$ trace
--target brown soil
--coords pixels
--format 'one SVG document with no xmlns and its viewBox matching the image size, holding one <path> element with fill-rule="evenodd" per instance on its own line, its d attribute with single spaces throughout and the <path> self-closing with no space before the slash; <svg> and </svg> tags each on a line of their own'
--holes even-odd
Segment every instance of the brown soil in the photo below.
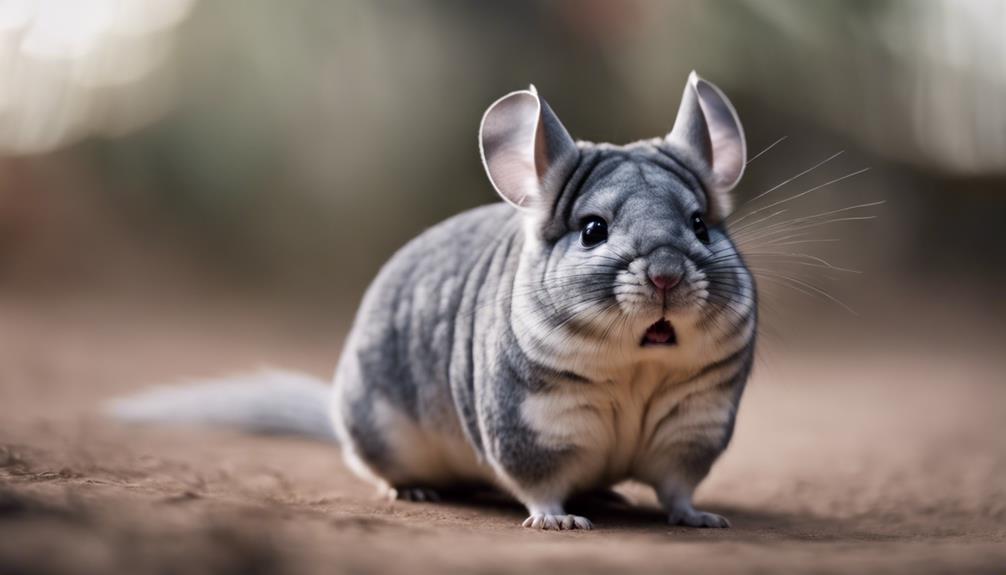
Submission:
<svg viewBox="0 0 1006 575">
<path fill-rule="evenodd" d="M 215 304 L 199 311 L 185 304 L 35 302 L 6 298 L 0 310 L 0 573 L 233 573 L 514 572 L 559 570 L 572 573 L 601 572 L 1006 572 L 1006 358 L 978 350 L 921 352 L 884 346 L 820 354 L 767 350 L 746 395 L 733 445 L 698 492 L 701 505 L 730 517 L 732 530 L 697 530 L 665 526 L 650 494 L 631 484 L 622 489 L 638 502 L 635 508 L 597 507 L 586 509 L 597 528 L 590 532 L 533 532 L 519 527 L 523 510 L 510 503 L 491 500 L 430 504 L 385 502 L 346 470 L 335 447 L 293 438 L 247 437 L 223 431 L 125 428 L 103 420 L 94 413 L 100 400 L 175 378 L 221 374 L 270 363 L 326 374 L 337 357 L 341 328 Z"/>
</svg>

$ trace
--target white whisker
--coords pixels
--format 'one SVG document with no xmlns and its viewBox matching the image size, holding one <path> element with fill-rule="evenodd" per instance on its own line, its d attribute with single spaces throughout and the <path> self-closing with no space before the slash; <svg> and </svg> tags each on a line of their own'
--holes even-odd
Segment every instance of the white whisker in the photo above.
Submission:
<svg viewBox="0 0 1006 575">
<path fill-rule="evenodd" d="M 844 150 L 842 150 L 825 159 L 805 170 L 785 180 L 762 193 L 744 202 L 746 205 L 750 204 L 808 173 L 813 171 L 826 164 L 836 158 L 844 154 Z M 734 222 L 735 224 L 752 214 L 750 213 L 744 215 L 739 219 Z"/>
<path fill-rule="evenodd" d="M 789 197 L 750 212 L 734 223 L 736 223 L 752 215 L 793 200 L 797 199 L 813 192 L 855 176 L 866 172 L 871 169 L 867 167 L 834 179 Z"/>
<path fill-rule="evenodd" d="M 771 237 L 778 234 L 785 234 L 797 232 L 837 223 L 853 221 L 862 221 L 876 219 L 877 216 L 871 215 L 869 216 L 862 216 L 835 218 L 828 220 L 804 223 L 793 225 L 786 223 L 773 224 L 761 230 L 747 234 L 742 234 L 737 237 L 738 242 L 749 242 Z"/>
<path fill-rule="evenodd" d="M 775 141 L 758 153 L 749 159 L 747 161 L 745 165 L 749 165 L 755 160 L 775 147 L 775 146 L 784 141 L 789 137 L 787 136 L 783 136 Z"/>
</svg>

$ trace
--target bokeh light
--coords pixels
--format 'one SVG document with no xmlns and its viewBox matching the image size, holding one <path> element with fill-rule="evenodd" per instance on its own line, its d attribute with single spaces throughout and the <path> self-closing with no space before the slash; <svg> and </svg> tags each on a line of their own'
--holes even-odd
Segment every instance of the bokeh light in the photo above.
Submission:
<svg viewBox="0 0 1006 575">
<path fill-rule="evenodd" d="M 45 152 L 89 135 L 118 136 L 152 121 L 166 110 L 174 86 L 166 71 L 173 53 L 175 27 L 189 12 L 194 0 L 147 0 L 140 2 L 125 0 L 1 0 L 0 8 L 0 153 L 12 154 Z"/>
</svg>

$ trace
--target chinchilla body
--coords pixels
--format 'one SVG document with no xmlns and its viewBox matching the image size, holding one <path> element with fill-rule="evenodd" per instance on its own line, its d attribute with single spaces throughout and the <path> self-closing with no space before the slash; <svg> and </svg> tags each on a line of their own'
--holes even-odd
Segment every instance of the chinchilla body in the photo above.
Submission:
<svg viewBox="0 0 1006 575">
<path fill-rule="evenodd" d="M 726 195 L 740 177 L 744 160 L 743 135 L 732 109 L 718 90 L 693 75 L 674 130 L 665 138 L 618 146 L 573 142 L 552 112 L 533 90 L 512 93 L 492 106 L 482 122 L 482 155 L 491 181 L 506 202 L 469 210 L 426 231 L 393 256 L 367 291 L 337 368 L 331 410 L 348 461 L 359 473 L 392 490 L 419 494 L 463 483 L 490 482 L 514 494 L 531 512 L 526 525 L 547 528 L 589 527 L 587 519 L 566 514 L 562 504 L 572 495 L 603 489 L 628 478 L 653 485 L 675 524 L 726 526 L 723 518 L 691 508 L 691 493 L 730 440 L 740 396 L 751 367 L 756 329 L 755 285 L 722 224 L 730 205 Z"/>
<path fill-rule="evenodd" d="M 663 137 L 622 146 L 576 142 L 533 88 L 501 97 L 483 115 L 479 147 L 490 183 L 505 202 L 462 213 L 422 233 L 393 256 L 367 290 L 342 353 L 332 389 L 306 375 L 278 371 L 156 391 L 114 402 L 110 408 L 117 417 L 133 421 L 225 424 L 258 431 L 301 433 L 339 441 L 349 466 L 382 489 L 401 498 L 434 499 L 436 490 L 467 484 L 490 484 L 514 494 L 529 510 L 526 527 L 549 529 L 590 528 L 588 519 L 567 513 L 563 505 L 574 495 L 602 490 L 630 478 L 653 486 L 672 524 L 725 528 L 725 518 L 693 508 L 692 493 L 730 441 L 739 401 L 752 364 L 757 319 L 755 283 L 725 229 L 732 203 L 730 193 L 742 176 L 747 157 L 743 129 L 724 93 L 693 73 L 689 78 L 672 131 Z"/>
</svg>

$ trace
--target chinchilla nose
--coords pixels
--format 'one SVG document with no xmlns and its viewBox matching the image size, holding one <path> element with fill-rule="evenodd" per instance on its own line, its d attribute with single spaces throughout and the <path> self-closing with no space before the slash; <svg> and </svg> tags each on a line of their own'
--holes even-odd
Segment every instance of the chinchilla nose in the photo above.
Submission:
<svg viewBox="0 0 1006 575">
<path fill-rule="evenodd" d="M 649 256 L 649 264 L 647 270 L 647 276 L 649 280 L 658 291 L 666 292 L 672 289 L 682 281 L 684 274 L 684 262 L 682 257 L 671 250 L 663 249 L 658 249 Z"/>
<path fill-rule="evenodd" d="M 682 279 L 680 274 L 675 275 L 659 274 L 655 274 L 652 270 L 649 274 L 649 278 L 651 282 L 658 290 L 665 291 L 669 290 L 676 286 Z"/>
</svg>

